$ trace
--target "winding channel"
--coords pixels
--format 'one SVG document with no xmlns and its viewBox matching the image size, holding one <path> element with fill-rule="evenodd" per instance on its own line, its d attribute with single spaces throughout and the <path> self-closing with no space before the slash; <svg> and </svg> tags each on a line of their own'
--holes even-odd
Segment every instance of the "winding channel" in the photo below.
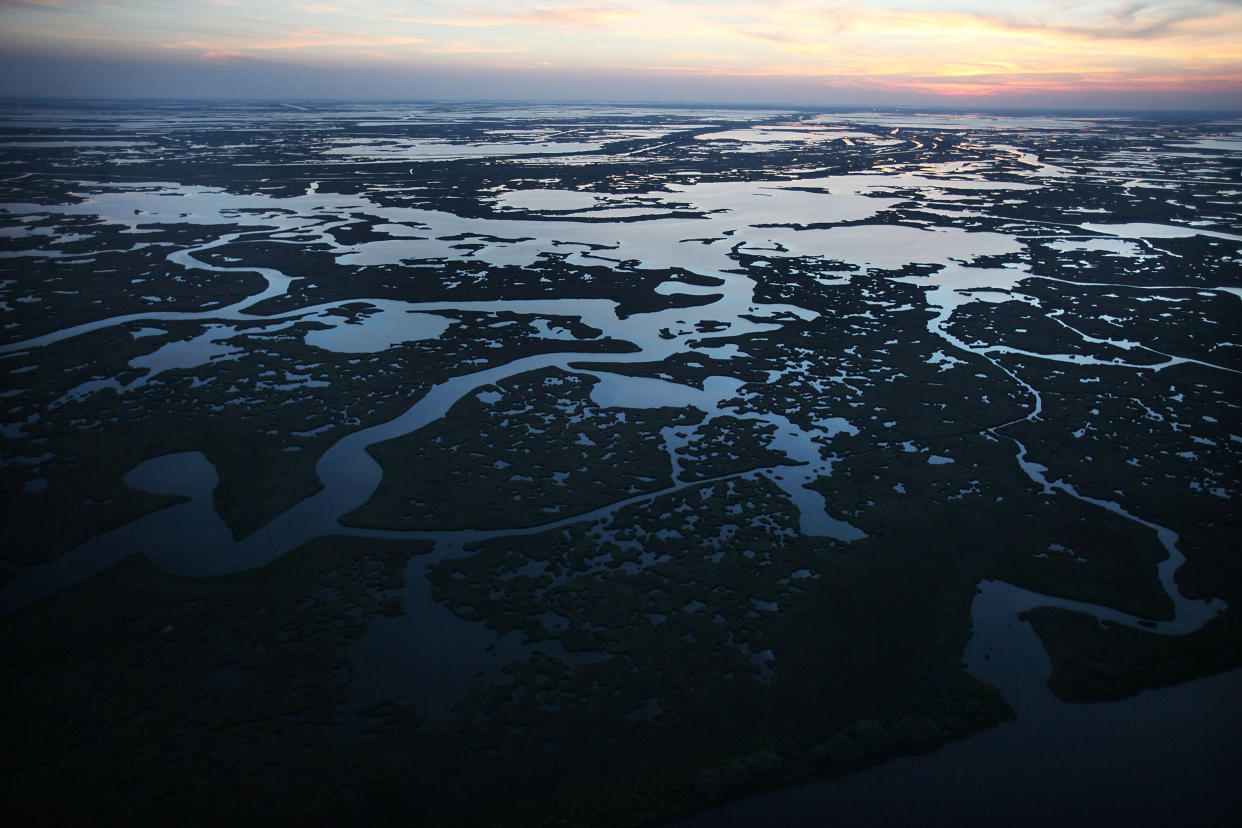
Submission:
<svg viewBox="0 0 1242 828">
<path fill-rule="evenodd" d="M 137 488 L 190 498 L 88 541 L 52 562 L 26 568 L 0 590 L 0 612 L 7 613 L 60 590 L 140 551 L 168 572 L 195 577 L 217 576 L 265 565 L 314 537 L 333 534 L 436 541 L 438 555 L 459 554 L 470 541 L 544 531 L 583 521 L 604 522 L 622 507 L 731 477 L 766 474 L 799 506 L 801 531 L 851 542 L 865 535 L 830 514 L 831 505 L 804 484 L 832 472 L 822 450 L 835 434 L 853 427 L 844 420 L 807 431 L 778 416 L 761 416 L 776 427 L 770 447 L 783 452 L 795 465 L 749 470 L 715 480 L 681 480 L 676 450 L 688 437 L 664 434 L 674 474 L 664 489 L 627 498 L 599 509 L 520 529 L 442 532 L 366 530 L 343 526 L 339 518 L 370 500 L 384 473 L 366 448 L 416 431 L 446 414 L 463 397 L 520 374 L 552 367 L 593 377 L 592 397 L 598 405 L 640 408 L 674 404 L 695 407 L 707 416 L 748 416 L 727 403 L 743 395 L 742 383 L 725 375 L 709 378 L 702 390 L 650 378 L 635 378 L 601 371 L 601 363 L 657 362 L 689 349 L 727 364 L 730 349 L 702 348 L 712 341 L 776 329 L 789 316 L 808 321 L 817 315 L 796 306 L 755 302 L 755 281 L 737 271 L 734 254 L 821 255 L 825 249 L 866 267 L 929 260 L 941 266 L 932 276 L 902 279 L 926 288 L 925 301 L 935 313 L 927 329 L 952 348 L 987 360 L 1030 394 L 1032 410 L 1017 422 L 1037 419 L 1043 407 L 1039 392 L 995 359 L 1000 352 L 1068 363 L 1153 370 L 1188 362 L 1231 370 L 1175 356 L 1157 365 L 1133 365 L 1066 354 L 1040 354 L 999 346 L 972 346 L 951 335 L 945 326 L 957 306 L 980 299 L 971 289 L 1013 292 L 1022 280 L 1044 278 L 1023 268 L 968 268 L 959 263 L 979 256 L 1020 250 L 1019 240 L 997 233 L 969 233 L 951 228 L 853 226 L 816 230 L 766 224 L 772 218 L 860 221 L 897 202 L 883 193 L 896 186 L 977 189 L 1027 189 L 1038 186 L 905 174 L 837 176 L 808 183 L 687 186 L 662 197 L 671 204 L 693 202 L 688 217 L 645 221 L 641 232 L 608 223 L 511 219 L 465 219 L 436 211 L 377 207 L 362 197 L 326 196 L 313 188 L 293 199 L 227 195 L 207 188 L 158 185 L 183 196 L 169 212 L 166 197 L 123 191 L 54 210 L 95 216 L 136 230 L 140 222 L 187 221 L 170 217 L 190 205 L 190 222 L 245 220 L 277 228 L 267 240 L 298 233 L 332 245 L 344 265 L 459 256 L 443 238 L 460 233 L 495 241 L 477 257 L 493 264 L 529 263 L 558 240 L 585 248 L 568 259 L 589 264 L 592 256 L 637 263 L 641 269 L 682 270 L 720 282 L 708 288 L 671 279 L 660 292 L 720 295 L 708 304 L 619 317 L 611 300 L 548 300 L 411 303 L 357 298 L 265 316 L 252 312 L 259 303 L 285 294 L 297 278 L 272 268 L 213 265 L 195 255 L 251 236 L 246 230 L 167 256 L 173 264 L 225 274 L 259 273 L 266 289 L 224 308 L 192 312 L 143 312 L 112 317 L 0 347 L 0 355 L 16 355 L 103 328 L 143 321 L 234 321 L 278 323 L 314 318 L 348 303 L 366 302 L 391 321 L 422 324 L 428 329 L 407 339 L 435 336 L 438 315 L 448 311 L 504 311 L 536 317 L 570 316 L 638 349 L 630 353 L 564 352 L 527 357 L 442 381 L 393 419 L 348 434 L 326 450 L 315 468 L 324 488 L 236 542 L 211 505 L 217 472 L 201 453 L 189 452 L 150 459 L 129 472 L 125 482 Z M 1167 553 L 1157 575 L 1175 610 L 1172 619 L 1154 622 L 1102 606 L 1057 598 L 1003 582 L 983 581 L 973 604 L 974 633 L 965 655 L 969 671 L 983 675 L 987 654 L 1012 648 L 1016 613 L 1043 605 L 1073 610 L 1107 621 L 1168 635 L 1189 634 L 1224 609 L 1224 602 L 1190 600 L 1179 592 L 1173 576 L 1184 561 L 1175 532 L 1130 513 L 1117 504 L 1084 495 L 1027 458 L 1027 447 L 1004 431 L 1011 423 L 986 430 L 1015 444 L 1014 461 L 1032 482 L 1136 523 L 1155 533 Z M 342 222 L 323 222 L 324 213 L 348 214 L 357 210 L 390 223 L 394 239 L 342 247 L 327 233 Z M 832 196 L 796 190 L 818 182 L 831 189 Z M 39 205 L 8 205 L 11 211 L 47 212 Z M 697 333 L 699 323 L 723 323 L 716 333 Z"/>
</svg>

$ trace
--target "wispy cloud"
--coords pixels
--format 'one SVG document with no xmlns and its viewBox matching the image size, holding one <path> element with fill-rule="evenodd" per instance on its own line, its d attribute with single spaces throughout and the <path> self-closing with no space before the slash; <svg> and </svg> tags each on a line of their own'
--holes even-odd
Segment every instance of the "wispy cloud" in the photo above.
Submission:
<svg viewBox="0 0 1242 828">
<path fill-rule="evenodd" d="M 574 29 L 604 27 L 625 19 L 637 16 L 637 12 L 627 8 L 607 6 L 539 6 L 500 13 L 484 11 L 474 11 L 467 14 L 468 19 L 476 20 L 485 25 L 508 26 L 512 25 Z"/>
<path fill-rule="evenodd" d="M 92 5 L 98 4 L 99 0 L 0 0 L 0 7 L 15 7 L 24 6 L 28 7 L 55 8 L 68 8 L 77 6 Z"/>
<path fill-rule="evenodd" d="M 237 51 L 227 50 L 213 50 L 202 53 L 201 57 L 205 60 L 211 62 L 235 62 L 243 59 L 247 57 L 245 53 Z"/>
<path fill-rule="evenodd" d="M 315 49 L 345 47 L 352 49 L 398 45 L 423 44 L 429 42 L 426 38 L 403 36 L 363 36 L 335 34 L 330 32 L 306 30 L 268 39 L 255 38 L 247 41 L 238 48 L 233 48 L 216 43 L 194 40 L 171 41 L 160 45 L 163 49 L 205 50 L 205 54 L 224 54 L 241 55 L 253 52 L 296 51 Z"/>
<path fill-rule="evenodd" d="M 402 23 L 409 23 L 430 26 L 461 27 L 489 27 L 521 29 L 567 29 L 604 28 L 620 21 L 640 16 L 641 12 L 629 7 L 584 5 L 531 5 L 519 2 L 507 4 L 503 9 L 483 7 L 459 8 L 459 4 L 423 3 L 417 5 L 429 7 L 424 12 L 443 12 L 439 14 L 427 13 L 417 15 L 368 11 L 363 8 L 350 9 L 347 13 L 356 16 Z"/>
<path fill-rule="evenodd" d="M 424 54 L 512 54 L 528 51 L 524 46 L 503 47 L 489 46 L 466 42 L 454 42 L 432 47 L 422 50 Z"/>
<path fill-rule="evenodd" d="M 908 0 L 416 0 L 202 0 L 162 4 L 96 0 L 0 0 L 0 50 L 125 55 L 180 52 L 213 61 L 256 59 L 347 66 L 380 64 L 479 70 L 541 63 L 612 77 L 638 73 L 644 76 L 786 78 L 827 83 L 948 94 L 1002 94 L 1003 90 L 1120 84 L 1170 83 L 1180 76 L 1189 84 L 1237 82 L 1242 75 L 1242 0 L 1033 0 L 1004 4 L 994 0 L 918 3 Z"/>
<path fill-rule="evenodd" d="M 1132 3 L 1113 10 L 1094 23 L 1068 24 L 1043 20 L 987 14 L 975 14 L 970 16 L 999 30 L 1015 32 L 1044 33 L 1085 40 L 1157 40 L 1181 35 L 1185 32 L 1187 24 L 1216 16 L 1203 9 L 1183 9 L 1179 12 L 1149 14 L 1146 4 Z"/>
</svg>

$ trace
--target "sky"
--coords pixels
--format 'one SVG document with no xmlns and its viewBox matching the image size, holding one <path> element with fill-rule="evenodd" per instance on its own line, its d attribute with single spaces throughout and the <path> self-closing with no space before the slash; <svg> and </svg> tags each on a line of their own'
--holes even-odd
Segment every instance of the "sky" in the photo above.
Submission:
<svg viewBox="0 0 1242 828">
<path fill-rule="evenodd" d="M 0 0 L 0 96 L 90 97 L 605 100 L 820 105 L 1211 109 L 1242 110 L 1242 0 L 866 0 L 392 0 L 301 2 L 294 0 Z"/>
</svg>

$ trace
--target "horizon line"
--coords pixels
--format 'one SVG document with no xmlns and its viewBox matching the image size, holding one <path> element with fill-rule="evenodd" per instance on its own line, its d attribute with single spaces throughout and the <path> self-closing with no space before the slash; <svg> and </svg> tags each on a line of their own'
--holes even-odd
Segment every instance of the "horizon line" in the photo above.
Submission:
<svg viewBox="0 0 1242 828">
<path fill-rule="evenodd" d="M 1242 108 L 1202 107 L 1142 107 L 1006 105 L 981 106 L 934 104 L 809 104 L 776 101 L 768 102 L 736 102 L 721 100 L 695 100 L 675 101 L 634 98 L 606 98 L 436 97 L 413 98 L 391 97 L 308 97 L 286 96 L 246 97 L 219 95 L 164 96 L 131 95 L 103 96 L 44 94 L 0 94 L 0 104 L 43 102 L 68 103 L 151 103 L 244 104 L 279 105 L 283 103 L 330 105 L 353 104 L 428 105 L 473 105 L 606 106 L 640 106 L 665 109 L 721 107 L 740 110 L 788 109 L 803 112 L 952 113 L 1011 114 L 1016 113 L 1121 115 L 1162 114 L 1224 115 L 1242 118 Z"/>
</svg>

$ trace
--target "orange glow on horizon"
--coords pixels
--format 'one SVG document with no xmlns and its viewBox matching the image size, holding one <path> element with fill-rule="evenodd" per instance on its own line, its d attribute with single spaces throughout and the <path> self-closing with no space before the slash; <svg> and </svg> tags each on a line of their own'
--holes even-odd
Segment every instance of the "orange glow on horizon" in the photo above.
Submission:
<svg viewBox="0 0 1242 828">
<path fill-rule="evenodd" d="M 1213 0 L 1149 0 L 1141 6 L 1112 0 L 1073 9 L 1053 0 L 1033 0 L 1019 8 L 991 0 L 959 0 L 951 10 L 909 5 L 905 0 L 780 0 L 684 0 L 674 3 L 651 0 L 513 0 L 509 2 L 426 0 L 413 5 L 395 0 L 359 0 L 346 6 L 304 5 L 252 0 L 243 7 L 195 0 L 143 14 L 125 4 L 67 3 L 53 7 L 15 0 L 0 7 L 0 51 L 109 59 L 170 55 L 181 61 L 256 60 L 327 68 L 406 67 L 411 71 L 502 71 L 549 66 L 619 78 L 663 73 L 672 78 L 737 77 L 929 97 L 985 97 L 1111 89 L 1122 91 L 1213 89 L 1242 96 L 1242 7 Z"/>
</svg>

